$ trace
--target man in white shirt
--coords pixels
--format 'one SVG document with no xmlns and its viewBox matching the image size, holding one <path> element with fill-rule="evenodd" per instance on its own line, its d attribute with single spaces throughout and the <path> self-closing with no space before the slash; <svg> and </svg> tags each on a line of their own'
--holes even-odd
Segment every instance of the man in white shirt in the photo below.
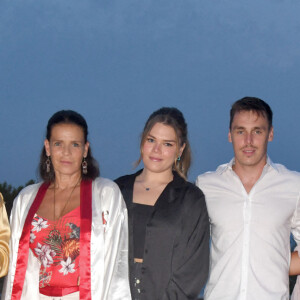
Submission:
<svg viewBox="0 0 300 300">
<path fill-rule="evenodd" d="M 211 252 L 210 273 L 205 292 L 205 300 L 289 300 L 289 280 L 288 276 L 290 256 L 290 232 L 292 232 L 297 243 L 300 241 L 300 207 L 299 203 L 300 185 L 300 174 L 287 169 L 282 165 L 274 164 L 267 155 L 267 145 L 273 138 L 272 113 L 271 109 L 267 103 L 260 99 L 252 97 L 245 97 L 235 102 L 232 106 L 230 114 L 230 124 L 228 138 L 233 145 L 234 157 L 229 163 L 219 166 L 215 172 L 209 172 L 198 176 L 196 183 L 204 192 L 207 204 L 211 225 Z"/>
</svg>

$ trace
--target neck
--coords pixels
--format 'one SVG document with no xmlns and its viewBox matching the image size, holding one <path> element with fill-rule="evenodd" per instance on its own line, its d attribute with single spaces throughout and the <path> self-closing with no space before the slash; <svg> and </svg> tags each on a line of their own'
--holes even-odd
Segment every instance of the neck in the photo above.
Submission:
<svg viewBox="0 0 300 300">
<path fill-rule="evenodd" d="M 168 183 L 173 180 L 173 174 L 171 169 L 164 172 L 157 173 L 149 171 L 147 168 L 144 168 L 141 174 L 138 176 L 140 181 L 146 183 L 150 183 L 150 182 L 155 184 L 155 183 L 159 184 Z"/>
<path fill-rule="evenodd" d="M 233 171 L 237 174 L 244 186 L 247 192 L 249 193 L 252 188 L 257 181 L 258 181 L 261 176 L 263 170 L 266 163 L 266 161 L 263 162 L 258 165 L 254 166 L 242 166 L 237 163 L 238 164 L 233 165 Z"/>
<path fill-rule="evenodd" d="M 81 178 L 81 173 L 77 174 L 76 174 L 68 176 L 63 176 L 59 174 L 55 174 L 55 180 L 53 184 L 53 185 L 56 189 L 60 189 L 62 190 L 70 188 L 72 188 L 78 184 L 80 182 Z"/>
</svg>

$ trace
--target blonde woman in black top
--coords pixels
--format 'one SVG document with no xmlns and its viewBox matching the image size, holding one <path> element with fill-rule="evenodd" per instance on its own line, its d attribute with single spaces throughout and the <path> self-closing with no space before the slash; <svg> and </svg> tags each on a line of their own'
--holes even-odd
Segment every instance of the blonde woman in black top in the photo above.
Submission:
<svg viewBox="0 0 300 300">
<path fill-rule="evenodd" d="M 147 121 L 142 134 L 140 148 L 141 155 L 138 163 L 143 161 L 144 168 L 136 173 L 118 178 L 116 181 L 120 188 L 128 208 L 129 220 L 129 260 L 131 292 L 134 300 L 179 300 L 196 299 L 207 279 L 209 260 L 209 221 L 204 196 L 201 190 L 194 185 L 186 181 L 187 174 L 191 159 L 190 147 L 187 135 L 187 126 L 181 112 L 175 108 L 161 108 L 153 113 Z"/>
</svg>

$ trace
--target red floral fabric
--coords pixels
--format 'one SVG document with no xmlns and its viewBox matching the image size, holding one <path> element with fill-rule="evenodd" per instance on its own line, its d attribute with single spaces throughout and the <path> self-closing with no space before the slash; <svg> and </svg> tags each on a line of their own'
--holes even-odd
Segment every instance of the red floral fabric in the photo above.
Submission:
<svg viewBox="0 0 300 300">
<path fill-rule="evenodd" d="M 60 288 L 75 286 L 79 286 L 79 273 L 80 235 L 80 208 L 79 206 L 65 215 L 55 222 L 41 217 L 35 214 L 31 223 L 30 240 L 30 247 L 35 256 L 38 258 L 41 263 L 39 282 L 40 289 L 47 287 L 62 287 Z"/>
</svg>

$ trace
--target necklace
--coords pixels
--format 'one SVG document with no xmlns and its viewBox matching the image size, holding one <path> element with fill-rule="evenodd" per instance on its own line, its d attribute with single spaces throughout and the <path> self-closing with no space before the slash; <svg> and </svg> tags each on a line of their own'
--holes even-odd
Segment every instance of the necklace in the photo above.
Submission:
<svg viewBox="0 0 300 300">
<path fill-rule="evenodd" d="M 54 216 L 53 214 L 55 224 L 54 227 L 56 227 L 56 220 L 59 220 L 63 214 L 67 206 L 67 204 L 68 204 L 75 189 L 79 182 L 80 182 L 81 178 L 79 178 L 79 179 L 72 189 L 72 190 L 62 210 L 57 219 L 56 217 L 56 213 L 55 215 L 56 209 L 56 199 L 55 195 L 56 197 L 55 189 L 56 191 L 55 184 L 54 185 Z"/>
<path fill-rule="evenodd" d="M 150 191 L 150 187 L 143 186 L 145 185 L 141 183 L 141 184 L 144 188 L 146 191 Z"/>
<path fill-rule="evenodd" d="M 150 191 L 151 188 L 152 190 L 157 188 L 158 187 L 163 186 L 161 185 L 165 185 L 165 183 L 160 183 L 160 184 L 150 188 L 149 186 L 145 186 L 140 180 L 139 182 L 146 191 Z"/>
</svg>

